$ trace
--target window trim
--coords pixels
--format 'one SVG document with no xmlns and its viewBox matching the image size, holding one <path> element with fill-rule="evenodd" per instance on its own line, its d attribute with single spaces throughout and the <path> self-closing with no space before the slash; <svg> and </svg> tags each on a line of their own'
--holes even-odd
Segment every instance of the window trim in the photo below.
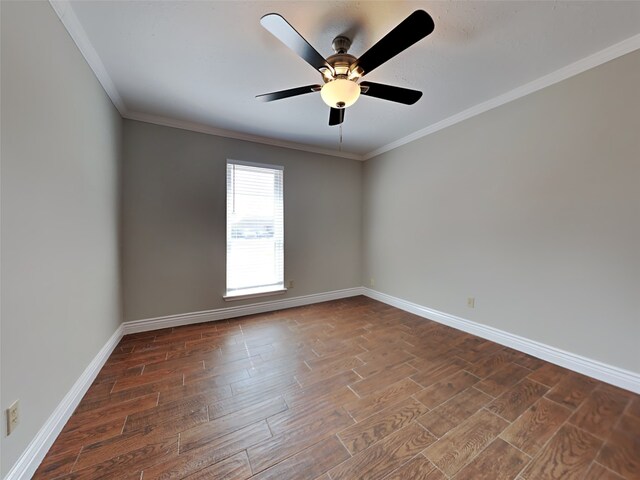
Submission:
<svg viewBox="0 0 640 480">
<path fill-rule="evenodd" d="M 253 162 L 238 160 L 228 158 L 225 165 L 229 164 L 233 164 L 253 167 L 264 168 L 274 170 L 278 170 L 283 171 L 285 166 L 269 164 Z"/>
<path fill-rule="evenodd" d="M 234 301 L 247 299 L 252 298 L 279 295 L 285 294 L 289 290 L 286 288 L 280 288 L 272 290 L 266 290 L 262 292 L 251 293 L 245 294 L 227 295 L 223 295 L 223 299 L 226 301 Z"/>
<path fill-rule="evenodd" d="M 285 271 L 284 246 L 284 231 L 283 233 L 283 247 L 282 256 L 283 254 L 282 264 L 283 272 L 282 285 L 272 287 L 264 287 L 264 290 L 250 293 L 228 293 L 226 282 L 225 283 L 225 294 L 221 295 L 224 301 L 237 301 L 252 298 L 285 294 L 288 290 L 285 286 L 284 269 Z M 284 176 L 284 166 L 280 165 L 246 161 L 227 158 L 225 165 L 225 172 L 228 165 L 231 164 L 275 170 L 280 170 Z M 284 223 L 284 183 L 282 186 L 282 195 L 283 221 Z M 225 244 L 225 277 L 226 277 L 228 265 L 226 259 L 227 249 Z M 227 211 L 225 207 L 225 229 L 228 228 Z M 256 286 L 256 289 L 261 288 Z"/>
</svg>

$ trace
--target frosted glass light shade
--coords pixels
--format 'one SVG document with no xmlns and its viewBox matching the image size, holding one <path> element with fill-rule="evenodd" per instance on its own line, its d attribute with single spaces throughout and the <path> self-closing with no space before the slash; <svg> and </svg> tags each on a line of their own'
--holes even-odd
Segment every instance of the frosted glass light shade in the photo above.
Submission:
<svg viewBox="0 0 640 480">
<path fill-rule="evenodd" d="M 343 108 L 351 106 L 356 102 L 360 95 L 360 86 L 355 81 L 338 78 L 323 85 L 321 91 L 321 96 L 324 102 L 329 106 L 333 108 Z"/>
</svg>

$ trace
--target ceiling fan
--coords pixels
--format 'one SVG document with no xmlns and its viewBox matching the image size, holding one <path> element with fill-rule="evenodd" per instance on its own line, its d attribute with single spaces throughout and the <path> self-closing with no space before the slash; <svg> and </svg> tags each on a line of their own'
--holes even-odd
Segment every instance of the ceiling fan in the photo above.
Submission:
<svg viewBox="0 0 640 480">
<path fill-rule="evenodd" d="M 422 92 L 405 88 L 370 82 L 360 81 L 362 77 L 431 33 L 434 29 L 434 23 L 430 15 L 422 10 L 416 10 L 359 58 L 347 53 L 351 45 L 351 40 L 344 36 L 337 36 L 332 43 L 335 54 L 325 59 L 279 14 L 271 13 L 262 17 L 260 21 L 262 26 L 314 68 L 320 72 L 324 83 L 304 86 L 255 96 L 259 100 L 267 102 L 319 91 L 324 102 L 330 107 L 329 126 L 343 124 L 345 108 L 354 104 L 361 94 L 408 105 L 412 105 L 420 99 Z"/>
</svg>

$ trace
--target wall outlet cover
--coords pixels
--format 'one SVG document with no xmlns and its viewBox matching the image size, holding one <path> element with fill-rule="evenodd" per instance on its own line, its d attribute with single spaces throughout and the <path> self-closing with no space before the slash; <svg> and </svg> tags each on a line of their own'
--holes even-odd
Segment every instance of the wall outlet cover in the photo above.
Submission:
<svg viewBox="0 0 640 480">
<path fill-rule="evenodd" d="M 7 435 L 10 435 L 15 429 L 19 425 L 20 419 L 19 400 L 16 400 L 7 410 Z"/>
</svg>

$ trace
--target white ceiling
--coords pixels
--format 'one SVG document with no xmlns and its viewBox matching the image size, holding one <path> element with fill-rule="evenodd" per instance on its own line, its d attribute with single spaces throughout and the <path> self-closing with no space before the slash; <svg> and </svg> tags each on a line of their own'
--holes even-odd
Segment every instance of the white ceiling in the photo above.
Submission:
<svg viewBox="0 0 640 480">
<path fill-rule="evenodd" d="M 540 81 L 511 94 L 504 94 L 548 75 L 546 84 L 640 47 L 640 1 L 589 1 L 480 1 L 458 2 L 411 1 L 224 1 L 84 1 L 50 0 L 123 116 L 244 138 L 263 138 L 270 142 L 339 153 L 339 128 L 328 126 L 328 108 L 316 93 L 269 103 L 256 102 L 254 95 L 321 82 L 319 74 L 259 25 L 260 16 L 270 12 L 280 13 L 324 56 L 332 55 L 331 40 L 340 33 L 354 39 L 350 52 L 357 57 L 417 8 L 425 9 L 435 19 L 435 32 L 374 71 L 365 79 L 424 91 L 420 102 L 410 107 L 365 96 L 347 110 L 343 131 L 342 155 L 363 158 L 410 138 L 478 111 L 544 86 Z M 582 61 L 582 66 L 564 67 Z"/>
</svg>

